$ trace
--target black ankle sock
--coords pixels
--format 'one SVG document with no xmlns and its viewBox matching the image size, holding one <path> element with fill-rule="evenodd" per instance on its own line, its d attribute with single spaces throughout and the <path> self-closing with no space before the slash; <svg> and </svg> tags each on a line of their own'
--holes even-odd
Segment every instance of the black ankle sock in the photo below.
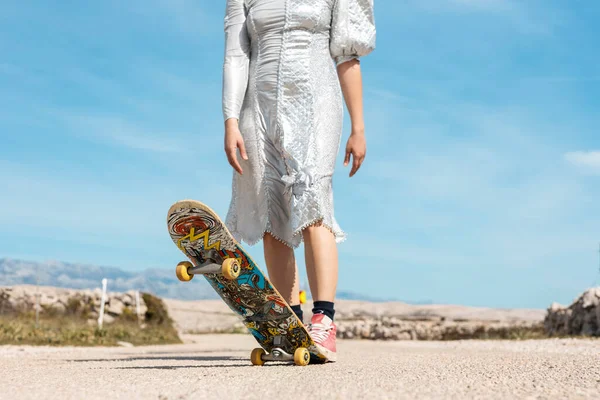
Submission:
<svg viewBox="0 0 600 400">
<path fill-rule="evenodd" d="M 334 310 L 334 304 L 333 302 L 323 301 L 316 301 L 312 304 L 314 304 L 313 311 L 312 309 L 313 314 L 321 313 L 326 315 L 333 320 L 334 318 L 335 311 Z"/>
<path fill-rule="evenodd" d="M 303 322 L 303 312 L 301 306 L 302 305 L 292 305 L 291 308 L 300 320 Z"/>
</svg>

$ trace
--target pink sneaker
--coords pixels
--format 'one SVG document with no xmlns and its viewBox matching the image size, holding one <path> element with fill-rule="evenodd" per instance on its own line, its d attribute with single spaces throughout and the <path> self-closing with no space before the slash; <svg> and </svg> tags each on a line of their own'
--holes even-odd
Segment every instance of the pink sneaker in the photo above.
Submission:
<svg viewBox="0 0 600 400">
<path fill-rule="evenodd" d="M 327 357 L 328 361 L 336 362 L 336 335 L 337 327 L 329 317 L 324 314 L 314 314 L 308 327 L 308 332 L 320 351 Z"/>
</svg>

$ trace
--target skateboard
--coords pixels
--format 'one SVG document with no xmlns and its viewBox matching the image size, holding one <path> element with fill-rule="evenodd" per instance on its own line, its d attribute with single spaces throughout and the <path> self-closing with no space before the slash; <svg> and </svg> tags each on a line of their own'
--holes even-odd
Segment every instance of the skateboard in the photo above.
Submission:
<svg viewBox="0 0 600 400">
<path fill-rule="evenodd" d="M 233 312 L 237 314 L 261 347 L 253 349 L 249 358 L 253 365 L 263 365 L 267 361 L 293 361 L 296 365 L 305 366 L 311 363 L 323 363 L 328 361 L 326 354 L 319 349 L 311 338 L 306 328 L 298 318 L 284 299 L 238 242 L 234 238 L 217 214 L 203 203 L 193 200 L 181 200 L 170 206 L 167 217 L 167 225 L 171 239 L 190 261 L 181 261 L 176 267 L 176 275 L 181 282 L 188 282 L 196 275 L 202 275 Z"/>
</svg>

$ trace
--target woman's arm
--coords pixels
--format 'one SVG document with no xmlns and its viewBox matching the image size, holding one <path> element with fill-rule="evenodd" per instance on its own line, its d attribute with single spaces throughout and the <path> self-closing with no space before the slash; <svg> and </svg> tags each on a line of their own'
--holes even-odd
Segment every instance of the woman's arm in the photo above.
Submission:
<svg viewBox="0 0 600 400">
<path fill-rule="evenodd" d="M 356 173 L 362 164 L 366 155 L 366 149 L 365 128 L 363 112 L 363 107 L 362 78 L 359 59 L 352 59 L 338 65 L 337 69 L 341 87 L 351 120 L 351 133 L 346 147 L 344 163 L 345 167 L 349 164 L 351 154 L 353 158 L 353 164 L 350 173 L 350 178 Z"/>
<path fill-rule="evenodd" d="M 243 0 L 227 0 L 225 22 L 225 53 L 223 69 L 223 95 L 222 104 L 225 127 L 224 148 L 229 163 L 239 174 L 243 172 L 237 158 L 237 148 L 245 161 L 247 158 L 243 140 L 238 125 L 239 117 L 247 88 L 249 67 L 250 45 L 246 25 L 246 18 Z"/>
<path fill-rule="evenodd" d="M 238 120 L 247 87 L 248 79 L 250 48 L 249 40 L 246 29 L 246 18 L 243 0 L 227 0 L 226 9 L 226 14 L 224 23 L 225 39 L 225 51 L 223 69 L 223 113 L 225 121 L 232 117 Z"/>
<path fill-rule="evenodd" d="M 330 35 L 330 52 L 337 67 L 337 71 L 344 97 L 352 122 L 352 130 L 346 146 L 344 165 L 348 165 L 352 154 L 353 164 L 350 173 L 351 177 L 356 173 L 362 164 L 366 155 L 365 126 L 363 117 L 362 90 L 362 80 L 360 64 L 360 58 L 365 56 L 372 52 L 375 48 L 376 35 L 373 0 L 334 0 L 333 4 Z"/>
</svg>

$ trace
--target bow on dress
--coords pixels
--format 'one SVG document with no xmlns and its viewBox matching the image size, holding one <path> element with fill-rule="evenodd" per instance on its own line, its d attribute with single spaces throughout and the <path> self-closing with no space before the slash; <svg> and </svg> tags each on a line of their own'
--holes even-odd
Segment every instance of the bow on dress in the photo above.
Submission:
<svg viewBox="0 0 600 400">
<path fill-rule="evenodd" d="M 288 193 L 292 192 L 295 197 L 299 197 L 301 196 L 314 185 L 316 179 L 310 169 L 306 168 L 298 171 L 293 171 L 287 175 L 282 176 L 282 180 L 285 185 L 285 191 Z"/>
</svg>

